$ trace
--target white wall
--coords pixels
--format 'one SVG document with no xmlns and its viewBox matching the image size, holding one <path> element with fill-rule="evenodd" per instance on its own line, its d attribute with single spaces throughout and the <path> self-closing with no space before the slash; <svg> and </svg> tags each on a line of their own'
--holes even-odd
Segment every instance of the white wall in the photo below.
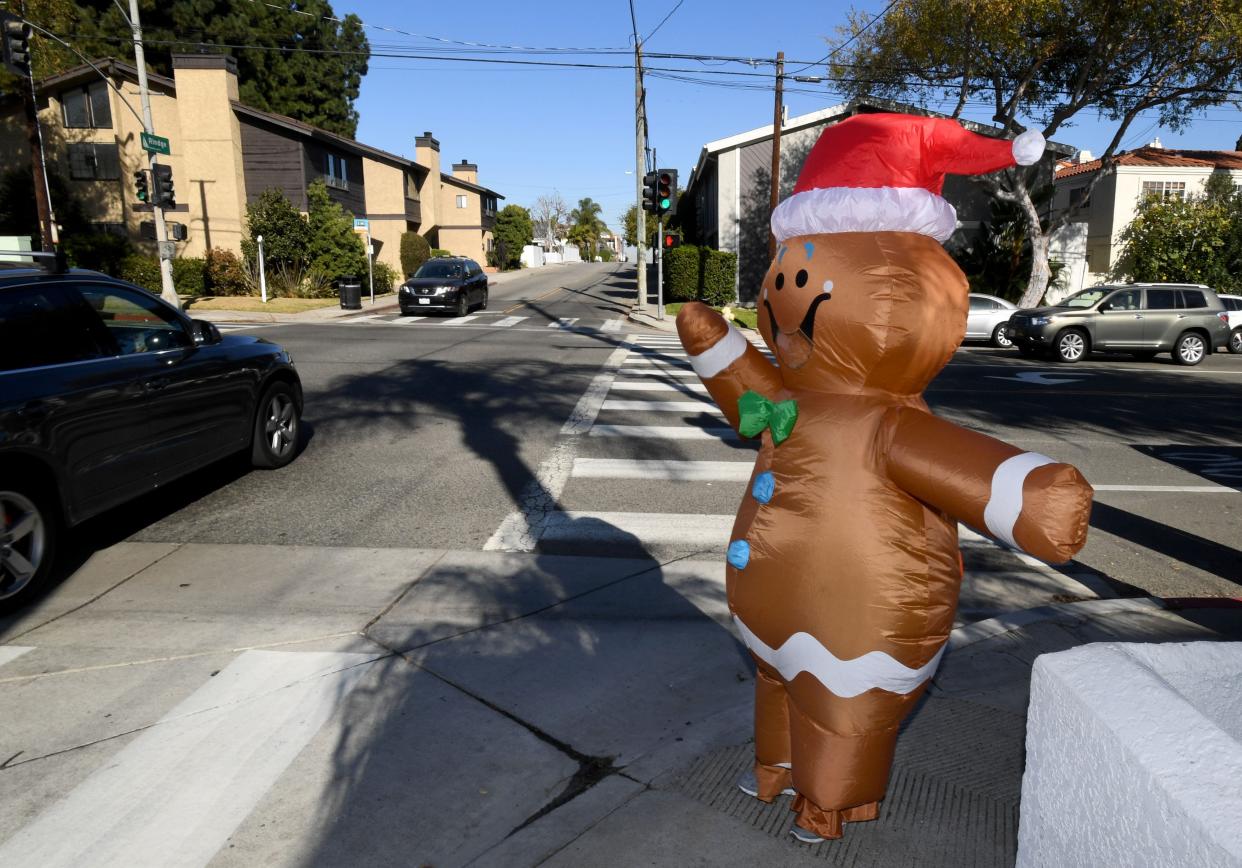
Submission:
<svg viewBox="0 0 1242 868">
<path fill-rule="evenodd" d="M 1076 866 L 1192 866 L 1206 868 L 1242 866 L 1242 656 L 1242 643 L 1199 642 L 1159 644 L 1100 643 L 1038 657 L 1033 668 L 1027 729 L 1027 764 L 1023 779 L 1017 865 L 1021 868 Z"/>
</svg>

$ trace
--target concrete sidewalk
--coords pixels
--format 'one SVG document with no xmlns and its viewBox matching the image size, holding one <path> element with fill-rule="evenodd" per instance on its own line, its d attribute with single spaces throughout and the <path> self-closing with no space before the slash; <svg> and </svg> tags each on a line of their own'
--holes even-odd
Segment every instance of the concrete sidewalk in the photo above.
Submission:
<svg viewBox="0 0 1242 868">
<path fill-rule="evenodd" d="M 331 718 L 235 826 L 211 866 L 360 864 L 669 866 L 706 865 L 998 866 L 1014 863 L 1030 665 L 1039 654 L 1097 641 L 1165 642 L 1242 638 L 1237 611 L 1184 601 L 1176 612 L 1153 600 L 1100 599 L 1092 579 L 1041 569 L 992 569 L 982 545 L 968 538 L 960 626 L 928 695 L 902 729 L 890 784 L 878 821 L 849 825 L 843 839 L 808 847 L 792 840 L 788 797 L 766 806 L 737 791 L 733 781 L 750 764 L 753 664 L 732 630 L 719 561 L 582 558 L 492 552 L 122 543 L 100 553 L 38 605 L 0 622 L 0 647 L 23 647 L 0 672 L 0 698 L 8 731 L 0 751 L 46 752 L 47 758 L 6 772 L 11 785 L 0 805 L 0 827 L 18 828 L 78 787 L 81 779 L 121 747 L 110 731 L 147 728 L 168 711 L 165 698 L 190 694 L 207 675 L 260 650 L 364 655 L 356 686 L 342 691 Z"/>
</svg>

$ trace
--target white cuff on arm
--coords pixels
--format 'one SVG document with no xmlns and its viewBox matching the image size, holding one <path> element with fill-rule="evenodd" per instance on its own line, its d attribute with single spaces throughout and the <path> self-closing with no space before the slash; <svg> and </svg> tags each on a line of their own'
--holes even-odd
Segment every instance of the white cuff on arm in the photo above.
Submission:
<svg viewBox="0 0 1242 868">
<path fill-rule="evenodd" d="M 1023 484 L 1028 474 L 1038 467 L 1057 462 L 1046 456 L 1032 452 L 1025 452 L 1012 457 L 998 465 L 992 477 L 990 498 L 984 512 L 984 521 L 989 532 L 995 537 L 1016 548 L 1020 549 L 1013 536 L 1014 528 L 1023 507 Z"/>
<path fill-rule="evenodd" d="M 749 344 L 736 327 L 730 325 L 726 334 L 712 346 L 698 355 L 689 355 L 689 360 L 693 368 L 701 379 L 708 379 L 717 375 L 743 354 Z"/>
</svg>

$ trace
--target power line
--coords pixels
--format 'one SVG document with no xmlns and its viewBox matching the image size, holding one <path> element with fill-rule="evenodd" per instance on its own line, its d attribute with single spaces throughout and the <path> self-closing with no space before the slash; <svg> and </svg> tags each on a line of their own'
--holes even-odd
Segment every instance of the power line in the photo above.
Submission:
<svg viewBox="0 0 1242 868">
<path fill-rule="evenodd" d="M 846 47 L 887 14 L 900 0 L 893 0 L 876 16 L 843 43 L 832 50 L 822 58 L 788 74 L 789 75 L 796 75 L 813 66 L 825 63 L 838 52 Z"/>
<path fill-rule="evenodd" d="M 683 4 L 685 0 L 678 0 L 678 1 L 659 23 L 643 40 L 644 43 L 650 40 L 664 25 Z"/>
</svg>

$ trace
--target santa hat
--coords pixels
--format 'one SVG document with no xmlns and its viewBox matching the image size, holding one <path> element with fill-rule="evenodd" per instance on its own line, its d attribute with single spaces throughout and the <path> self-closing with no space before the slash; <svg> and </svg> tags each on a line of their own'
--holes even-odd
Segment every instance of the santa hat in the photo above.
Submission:
<svg viewBox="0 0 1242 868">
<path fill-rule="evenodd" d="M 922 233 L 943 242 L 951 236 L 957 225 L 955 209 L 940 196 L 945 174 L 974 175 L 1037 162 L 1044 153 L 1045 141 L 1040 132 L 1030 129 L 1011 141 L 972 133 L 951 119 L 884 113 L 855 115 L 824 130 L 808 156 L 792 195 L 775 208 L 770 221 L 777 241 L 797 236 L 844 232 L 899 231 Z"/>
</svg>

